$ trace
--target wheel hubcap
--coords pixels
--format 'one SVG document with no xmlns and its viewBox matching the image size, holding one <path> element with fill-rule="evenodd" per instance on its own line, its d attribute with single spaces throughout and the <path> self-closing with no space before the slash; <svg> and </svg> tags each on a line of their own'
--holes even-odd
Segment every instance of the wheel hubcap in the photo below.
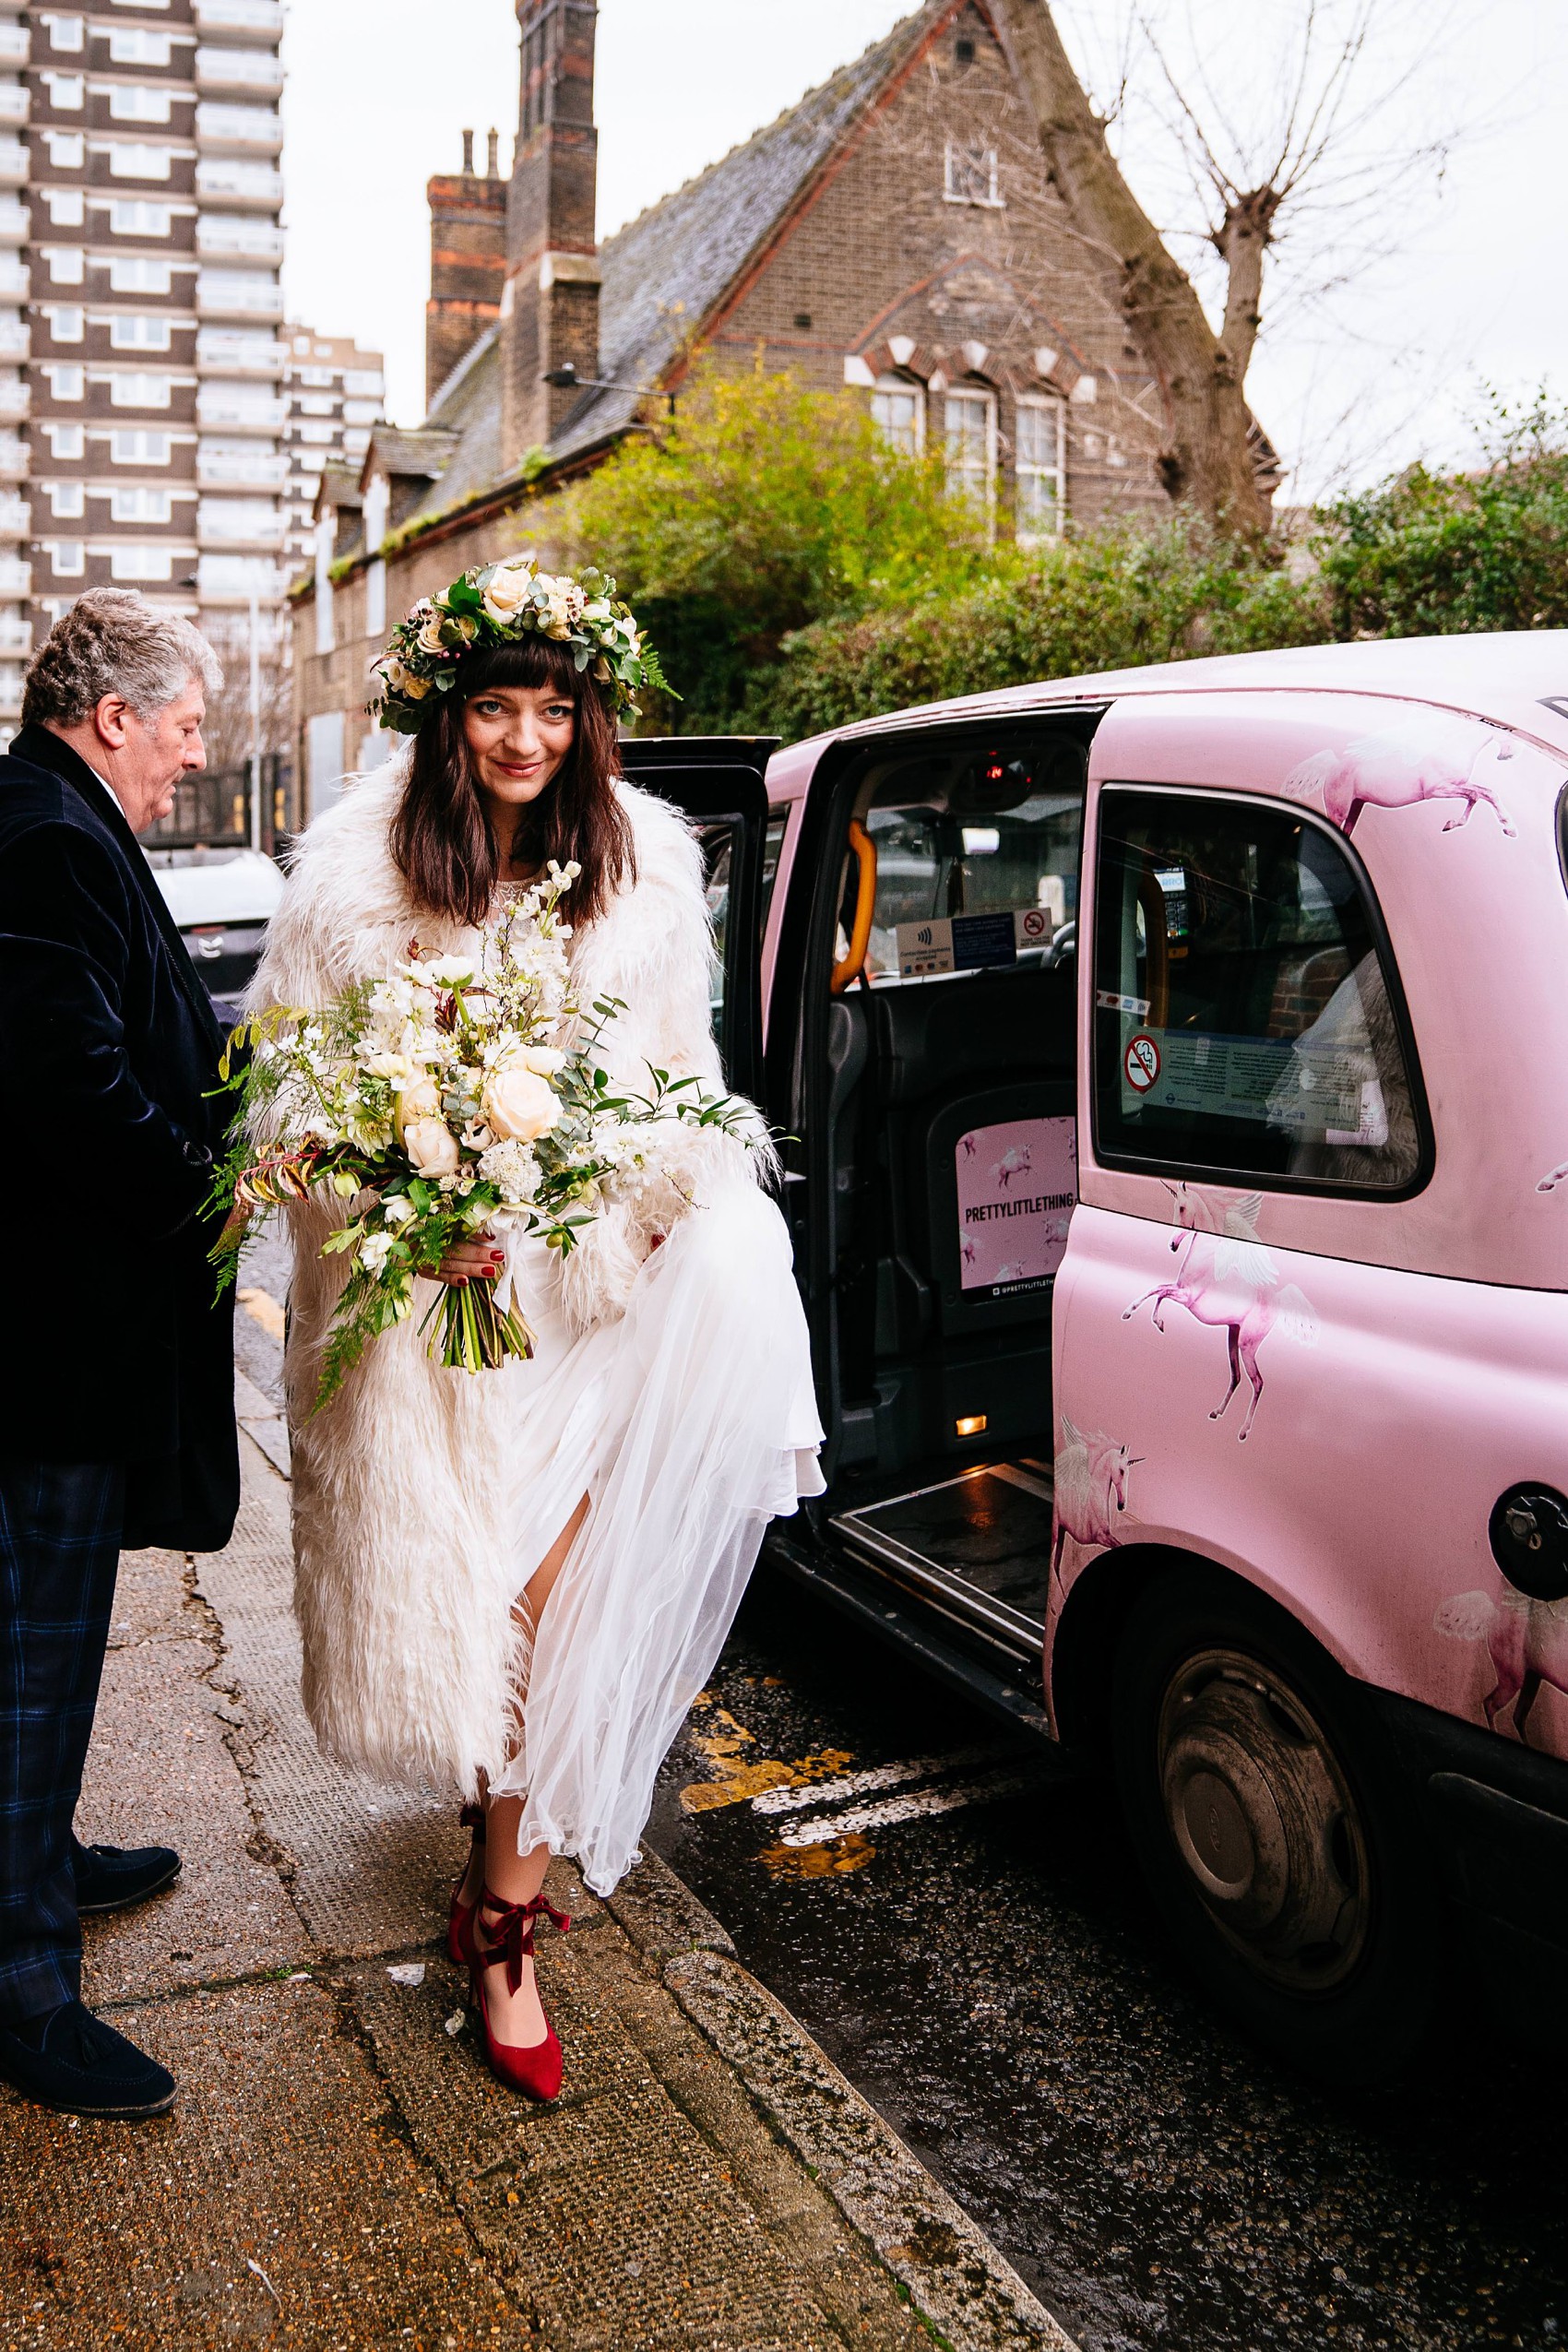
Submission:
<svg viewBox="0 0 1568 2352">
<path fill-rule="evenodd" d="M 1184 1661 L 1170 1681 L 1158 1716 L 1158 1767 L 1166 1815 L 1174 1843 L 1215 1925 L 1260 1978 L 1299 1996 L 1336 1990 L 1353 1974 L 1364 1953 L 1372 1917 L 1366 1839 L 1355 1800 L 1328 1737 L 1294 1688 L 1253 1657 L 1212 1648 Z"/>
</svg>

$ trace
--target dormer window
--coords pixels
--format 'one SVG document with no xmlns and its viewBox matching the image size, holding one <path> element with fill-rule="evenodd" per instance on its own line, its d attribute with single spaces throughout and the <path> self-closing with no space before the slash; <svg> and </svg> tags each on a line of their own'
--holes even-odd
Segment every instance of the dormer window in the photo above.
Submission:
<svg viewBox="0 0 1568 2352">
<path fill-rule="evenodd" d="M 901 456 L 915 457 L 923 453 L 925 438 L 925 393 L 920 382 L 893 373 L 878 377 L 872 402 L 873 418 L 889 445 Z"/>
<path fill-rule="evenodd" d="M 967 140 L 950 138 L 946 141 L 944 197 L 946 202 L 989 208 L 1002 208 L 1003 199 L 1000 193 L 997 148 L 982 137 Z"/>
</svg>

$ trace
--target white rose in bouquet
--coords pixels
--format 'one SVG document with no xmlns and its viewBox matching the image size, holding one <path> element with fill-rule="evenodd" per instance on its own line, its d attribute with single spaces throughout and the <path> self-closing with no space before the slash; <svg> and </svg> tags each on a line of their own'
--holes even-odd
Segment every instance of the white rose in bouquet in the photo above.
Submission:
<svg viewBox="0 0 1568 2352">
<path fill-rule="evenodd" d="M 460 1153 L 457 1142 L 443 1120 L 434 1117 L 419 1117 L 410 1121 L 403 1131 L 402 1143 L 410 1162 L 420 1175 L 434 1181 L 457 1173 L 460 1164 Z"/>
<path fill-rule="evenodd" d="M 518 1061 L 493 1074 L 483 1090 L 481 1109 L 484 1123 L 498 1141 L 533 1142 L 550 1132 L 561 1120 L 561 1102 L 543 1076 Z"/>
<path fill-rule="evenodd" d="M 441 1123 L 443 1109 L 440 1092 L 434 1079 L 426 1073 L 410 1079 L 398 1093 L 394 1123 L 399 1139 L 408 1148 L 408 1131 L 414 1123 Z"/>
</svg>

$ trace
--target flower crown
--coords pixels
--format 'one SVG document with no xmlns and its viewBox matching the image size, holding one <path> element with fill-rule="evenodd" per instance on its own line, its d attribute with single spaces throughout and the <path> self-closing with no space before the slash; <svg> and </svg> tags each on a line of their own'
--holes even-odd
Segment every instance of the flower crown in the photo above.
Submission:
<svg viewBox="0 0 1568 2352">
<path fill-rule="evenodd" d="M 378 690 L 367 707 L 382 728 L 402 734 L 415 734 L 440 699 L 457 684 L 463 659 L 478 651 L 538 635 L 570 648 L 576 668 L 610 690 L 617 710 L 637 715 L 635 695 L 643 687 L 668 689 L 657 654 L 646 642 L 627 604 L 616 600 L 614 580 L 592 568 L 575 576 L 543 574 L 530 555 L 470 569 L 443 591 L 414 605 L 371 671 Z"/>
</svg>

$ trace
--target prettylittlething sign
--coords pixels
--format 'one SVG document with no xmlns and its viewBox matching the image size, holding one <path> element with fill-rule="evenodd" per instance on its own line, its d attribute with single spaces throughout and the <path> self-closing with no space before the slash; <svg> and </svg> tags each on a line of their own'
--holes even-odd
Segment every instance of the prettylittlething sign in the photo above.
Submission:
<svg viewBox="0 0 1568 2352">
<path fill-rule="evenodd" d="M 956 1148 L 962 1289 L 999 1293 L 1044 1282 L 1055 1274 L 1064 1255 L 1070 1219 L 1077 1200 L 1075 1121 L 1070 1116 L 1012 1122 L 974 1130 L 961 1136 Z"/>
</svg>

